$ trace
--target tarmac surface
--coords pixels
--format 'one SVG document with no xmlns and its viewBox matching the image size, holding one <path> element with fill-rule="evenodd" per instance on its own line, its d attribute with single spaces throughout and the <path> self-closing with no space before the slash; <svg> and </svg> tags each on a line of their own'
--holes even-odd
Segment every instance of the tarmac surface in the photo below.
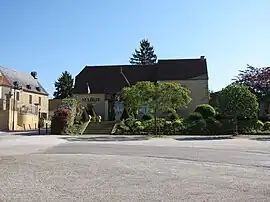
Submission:
<svg viewBox="0 0 270 202">
<path fill-rule="evenodd" d="M 266 138 L 259 140 L 250 140 L 246 138 L 210 140 L 189 140 L 166 138 L 147 139 L 134 136 L 130 137 L 115 138 L 103 136 L 64 137 L 54 136 L 5 136 L 0 136 L 0 201 L 270 201 L 270 141 Z"/>
</svg>

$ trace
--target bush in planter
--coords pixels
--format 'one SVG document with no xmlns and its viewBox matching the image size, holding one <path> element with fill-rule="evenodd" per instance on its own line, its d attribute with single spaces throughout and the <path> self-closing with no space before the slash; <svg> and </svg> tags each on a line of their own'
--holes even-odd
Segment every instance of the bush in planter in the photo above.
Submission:
<svg viewBox="0 0 270 202">
<path fill-rule="evenodd" d="M 270 131 L 270 122 L 268 121 L 264 123 L 264 128 L 262 128 L 266 131 Z"/>
<path fill-rule="evenodd" d="M 198 105 L 196 108 L 194 112 L 200 113 L 204 118 L 213 117 L 214 117 L 216 113 L 215 109 L 210 105 L 208 104 L 200 104 L 202 105 Z"/>
<path fill-rule="evenodd" d="M 60 107 L 55 110 L 54 115 L 52 118 L 51 129 L 51 133 L 54 134 L 62 134 L 66 133 L 68 128 L 70 125 L 71 110 L 66 108 Z"/>
</svg>

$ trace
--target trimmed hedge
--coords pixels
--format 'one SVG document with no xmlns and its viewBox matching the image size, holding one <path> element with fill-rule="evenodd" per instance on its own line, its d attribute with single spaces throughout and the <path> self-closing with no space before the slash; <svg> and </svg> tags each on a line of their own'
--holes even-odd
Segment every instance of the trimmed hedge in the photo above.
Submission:
<svg viewBox="0 0 270 202">
<path fill-rule="evenodd" d="M 200 113 L 204 118 L 214 117 L 216 115 L 216 111 L 215 110 L 211 105 L 207 104 L 200 104 L 202 105 L 198 105 L 195 110 L 194 112 Z"/>
</svg>

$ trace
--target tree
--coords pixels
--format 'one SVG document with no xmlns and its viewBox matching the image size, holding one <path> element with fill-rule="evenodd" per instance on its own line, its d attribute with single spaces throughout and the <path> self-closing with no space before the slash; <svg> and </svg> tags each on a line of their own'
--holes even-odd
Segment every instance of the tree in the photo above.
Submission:
<svg viewBox="0 0 270 202">
<path fill-rule="evenodd" d="M 259 68 L 248 65 L 246 70 L 241 70 L 239 74 L 234 80 L 236 84 L 241 84 L 249 87 L 250 91 L 253 93 L 260 99 L 266 96 L 270 96 L 270 67 L 265 67 Z"/>
<path fill-rule="evenodd" d="M 235 122 L 235 129 L 236 135 L 238 132 L 238 118 L 241 117 L 256 117 L 259 109 L 259 107 L 256 96 L 250 91 L 248 87 L 243 85 L 231 84 L 225 88 L 220 91 L 219 96 L 219 105 L 221 113 L 229 118 L 232 118 Z"/>
<path fill-rule="evenodd" d="M 68 98 L 72 96 L 73 83 L 73 79 L 71 74 L 66 71 L 65 72 L 64 71 L 60 77 L 59 77 L 55 83 L 55 91 L 53 95 L 55 98 L 56 99 L 61 99 Z"/>
<path fill-rule="evenodd" d="M 135 53 L 133 53 L 131 58 L 130 59 L 130 63 L 132 64 L 136 64 L 143 65 L 152 64 L 156 63 L 157 59 L 157 57 L 155 53 L 154 54 L 154 49 L 153 47 L 148 40 L 143 39 L 143 40 L 140 41 L 140 48 L 139 50 L 135 49 Z"/>
<path fill-rule="evenodd" d="M 170 110 L 180 109 L 178 108 L 186 107 L 191 100 L 190 95 L 190 91 L 187 89 L 174 82 L 159 82 L 155 83 L 147 81 L 138 82 L 132 86 L 123 88 L 121 94 L 124 101 L 125 106 L 130 112 L 134 112 L 138 110 L 141 106 L 146 105 L 148 106 L 148 110 L 152 112 L 166 112 Z"/>
</svg>

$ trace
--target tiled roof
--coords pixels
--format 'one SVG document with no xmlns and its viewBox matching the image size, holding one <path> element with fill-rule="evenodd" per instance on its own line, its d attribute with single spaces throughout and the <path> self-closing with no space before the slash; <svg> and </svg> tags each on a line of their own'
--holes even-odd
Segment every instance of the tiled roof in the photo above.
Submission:
<svg viewBox="0 0 270 202">
<path fill-rule="evenodd" d="M 139 81 L 152 81 L 159 80 L 157 81 L 182 80 L 187 80 L 202 76 L 206 79 L 208 79 L 207 66 L 205 58 L 201 58 L 197 59 L 188 59 L 166 60 L 159 60 L 158 63 L 151 65 L 125 65 L 103 66 L 86 66 L 75 78 L 74 93 L 87 93 L 87 84 L 88 82 L 91 92 L 97 94 L 106 92 L 109 93 L 116 93 L 120 91 L 125 86 L 127 86 L 127 83 L 121 74 L 121 69 L 128 80 L 132 85 Z"/>
<path fill-rule="evenodd" d="M 13 84 L 13 82 L 17 81 L 20 87 L 22 87 L 22 90 L 35 93 L 41 94 L 48 95 L 47 91 L 46 91 L 38 81 L 38 80 L 33 77 L 32 75 L 21 72 L 16 71 L 12 69 L 0 66 L 0 71 L 8 82 L 11 88 Z"/>
</svg>

